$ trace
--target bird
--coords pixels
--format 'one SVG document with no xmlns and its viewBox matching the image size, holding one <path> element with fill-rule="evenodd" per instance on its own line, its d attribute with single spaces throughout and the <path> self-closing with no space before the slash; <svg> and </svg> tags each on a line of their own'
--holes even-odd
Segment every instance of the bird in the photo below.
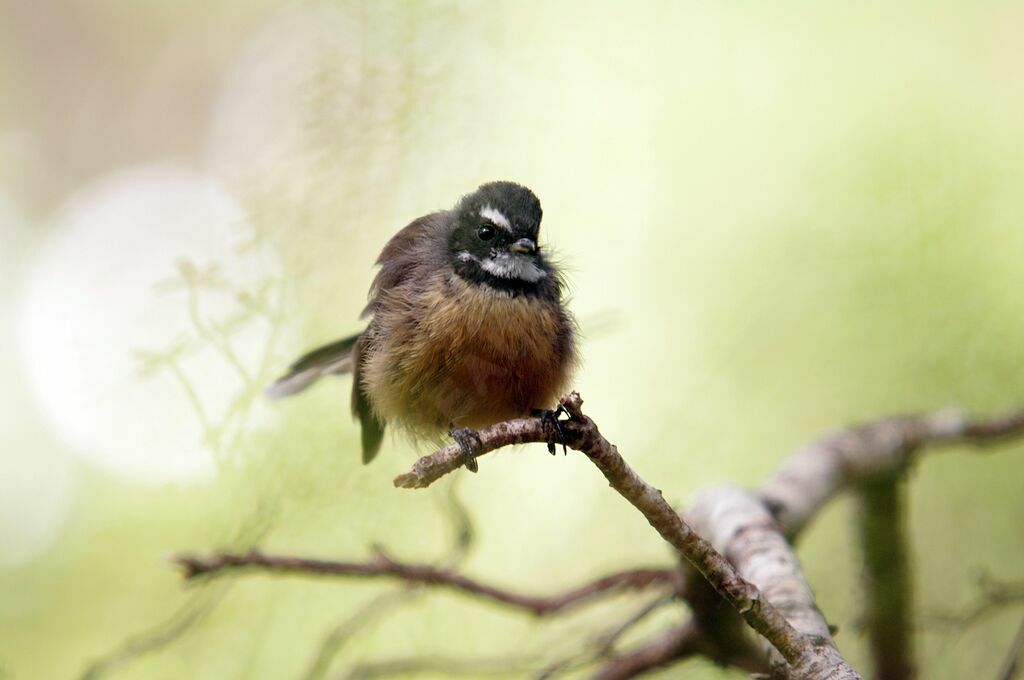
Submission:
<svg viewBox="0 0 1024 680">
<path fill-rule="evenodd" d="M 365 465 L 376 457 L 388 424 L 418 440 L 441 441 L 446 432 L 461 446 L 467 470 L 478 471 L 474 453 L 480 445 L 477 429 L 512 418 L 535 414 L 553 420 L 556 431 L 559 412 L 551 409 L 578 367 L 577 324 L 564 299 L 565 278 L 537 240 L 543 213 L 539 199 L 530 189 L 513 181 L 488 182 L 460 198 L 453 207 L 417 218 L 389 239 L 375 263 L 380 266 L 371 284 L 368 303 L 359 318 L 368 320 L 365 330 L 302 354 L 266 392 L 277 399 L 306 389 L 323 376 L 353 373 L 351 411 L 361 426 L 362 461 Z"/>
</svg>

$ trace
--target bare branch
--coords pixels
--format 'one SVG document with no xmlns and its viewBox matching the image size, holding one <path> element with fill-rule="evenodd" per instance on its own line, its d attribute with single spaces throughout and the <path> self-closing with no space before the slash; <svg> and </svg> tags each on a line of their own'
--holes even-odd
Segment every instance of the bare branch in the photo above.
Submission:
<svg viewBox="0 0 1024 680">
<path fill-rule="evenodd" d="M 786 461 L 774 478 L 761 487 L 761 495 L 789 537 L 797 535 L 822 506 L 843 489 L 869 478 L 900 472 L 908 466 L 915 452 L 924 445 L 986 445 L 1024 434 L 1024 412 L 1016 412 L 989 420 L 972 421 L 959 411 L 945 410 L 931 414 L 884 419 L 848 428 L 828 435 L 804 447 Z"/>
<path fill-rule="evenodd" d="M 630 630 L 659 609 L 675 601 L 675 594 L 668 594 L 653 600 L 637 611 L 627 619 L 618 624 L 615 628 L 601 636 L 597 652 L 598 657 L 609 655 L 620 639 Z"/>
<path fill-rule="evenodd" d="M 1024 411 L 988 420 L 971 421 L 959 412 L 948 410 L 921 416 L 889 418 L 849 428 L 826 436 L 804 447 L 785 462 L 775 476 L 756 492 L 779 524 L 775 527 L 790 537 L 796 536 L 825 503 L 846 488 L 886 476 L 899 475 L 910 463 L 915 452 L 924 445 L 986 445 L 1024 434 Z M 763 579 L 755 575 L 738 557 L 732 539 L 712 540 L 729 559 L 738 565 L 742 574 L 764 590 L 766 596 L 779 607 L 801 632 L 821 635 L 825 631 L 823 618 L 816 622 L 812 616 L 802 623 L 799 614 L 769 591 L 779 576 Z M 790 581 L 806 589 L 803 606 L 805 615 L 817 613 L 810 590 L 794 561 L 795 569 L 778 584 Z M 903 619 L 893 621 L 903 632 L 909 650 L 909 606 L 905 600 L 886 603 L 903 612 Z M 773 557 L 786 562 L 791 551 L 787 546 L 776 541 L 776 548 L 760 556 L 765 564 L 770 566 Z M 723 507 L 704 513 L 715 518 L 712 524 L 724 524 Z M 740 537 L 751 528 L 746 524 L 734 526 L 734 537 Z M 897 640 L 886 653 L 891 654 L 901 643 Z M 714 535 L 713 531 L 700 526 L 702 533 Z M 895 656 L 889 656 L 893 668 L 898 664 Z M 894 584 L 899 582 L 898 574 L 893 574 Z M 895 610 L 878 616 L 896 615 Z M 886 540 L 899 540 L 890 534 Z M 910 677 L 905 674 L 886 677 Z M 905 589 L 905 585 L 894 585 L 899 589 Z M 885 636 L 895 635 L 890 629 Z M 896 525 L 890 522 L 887 531 Z"/>
<path fill-rule="evenodd" d="M 831 645 L 797 630 L 762 594 L 758 588 L 743 578 L 735 567 L 689 526 L 665 500 L 660 491 L 649 485 L 627 464 L 615 447 L 602 436 L 595 423 L 582 413 L 582 398 L 574 391 L 562 399 L 562 405 L 572 417 L 561 423 L 566 445 L 585 454 L 603 474 L 613 488 L 642 513 L 654 529 L 697 569 L 722 597 L 738 611 L 752 628 L 765 637 L 801 678 L 860 678 Z M 553 434 L 541 418 L 511 420 L 479 431 L 481 446 L 477 457 L 504 445 L 550 441 Z M 449 446 L 419 460 L 411 472 L 396 479 L 396 487 L 421 488 L 462 465 L 462 452 L 458 446 Z"/>
<path fill-rule="evenodd" d="M 537 616 L 554 614 L 588 602 L 598 597 L 632 589 L 638 590 L 657 585 L 669 585 L 678 588 L 678 571 L 671 569 L 635 569 L 614 573 L 560 594 L 549 596 L 535 596 L 519 594 L 479 582 L 450 569 L 443 569 L 428 565 L 399 563 L 379 551 L 372 560 L 365 562 L 348 562 L 268 555 L 256 550 L 241 554 L 220 552 L 206 556 L 184 555 L 176 557 L 174 561 L 184 570 L 185 577 L 190 580 L 242 569 L 257 571 L 319 576 L 346 576 L 366 578 L 396 578 L 412 583 L 448 588 L 525 610 Z"/>
<path fill-rule="evenodd" d="M 946 439 L 946 443 L 965 443 L 975 445 L 984 445 L 1001 442 L 1024 433 L 1024 411 L 1015 411 L 992 419 L 965 422 L 962 431 Z M 939 441 L 939 437 L 934 437 L 935 441 Z"/>
<path fill-rule="evenodd" d="M 518 444 L 548 442 L 552 436 L 541 419 L 536 417 L 509 420 L 494 424 L 478 431 L 482 446 L 475 456 L 479 457 L 499 448 Z M 454 443 L 416 461 L 411 472 L 395 477 L 394 484 L 398 488 L 425 488 L 442 477 L 462 467 L 465 459 L 460 444 Z M 563 421 L 562 425 L 565 429 L 571 426 L 571 421 Z"/>
<path fill-rule="evenodd" d="M 691 621 L 664 633 L 653 640 L 633 651 L 609 661 L 592 676 L 594 680 L 622 680 L 633 677 L 657 668 L 663 667 L 688 656 L 701 653 L 702 643 L 700 632 Z"/>
<path fill-rule="evenodd" d="M 984 573 L 976 579 L 981 593 L 971 605 L 961 612 L 944 612 L 930 615 L 926 619 L 927 625 L 961 631 L 994 615 L 1009 607 L 1024 603 L 1024 581 L 1016 582 L 1005 582 L 997 580 L 987 573 Z"/>
<path fill-rule="evenodd" d="M 381 617 L 412 601 L 422 592 L 422 588 L 412 586 L 381 594 L 342 621 L 326 636 L 317 652 L 309 669 L 305 675 L 303 680 L 320 680 L 326 676 L 328 670 L 336 656 L 355 634 L 373 624 Z"/>
<path fill-rule="evenodd" d="M 773 603 L 792 625 L 812 645 L 812 651 L 801 656 L 797 664 L 786 658 L 794 668 L 787 670 L 782 658 L 769 647 L 765 649 L 777 674 L 800 678 L 811 677 L 859 677 L 845 665 L 832 639 L 828 624 L 816 605 L 814 595 L 804 576 L 798 559 L 770 513 L 754 493 L 740 488 L 721 487 L 702 494 L 686 517 L 703 534 L 733 563 L 740 574 L 761 589 L 762 596 Z M 841 674 L 830 675 L 830 669 Z"/>
<path fill-rule="evenodd" d="M 879 680 L 908 680 L 915 676 L 913 664 L 913 642 L 911 634 L 911 590 L 905 531 L 905 517 L 900 476 L 891 474 L 863 481 L 858 488 L 860 536 L 864 554 L 864 619 L 870 643 L 875 678 Z"/>
<path fill-rule="evenodd" d="M 521 675 L 529 670 L 536 662 L 530 659 L 514 658 L 472 659 L 451 658 L 431 655 L 365 663 L 358 665 L 342 676 L 349 680 L 363 680 L 396 676 L 406 677 L 424 674 L 442 674 L 448 677 L 463 677 L 504 676 Z"/>
<path fill-rule="evenodd" d="M 156 651 L 171 643 L 190 631 L 213 611 L 227 592 L 227 586 L 199 593 L 167 619 L 148 630 L 131 638 L 118 647 L 92 663 L 81 673 L 80 680 L 97 680 L 139 657 Z"/>
<path fill-rule="evenodd" d="M 678 600 L 675 593 L 658 597 L 645 605 L 627 618 L 600 635 L 585 648 L 567 657 L 546 665 L 536 676 L 536 680 L 549 680 L 561 674 L 587 666 L 613 655 L 616 645 L 625 634 L 657 610 Z"/>
</svg>

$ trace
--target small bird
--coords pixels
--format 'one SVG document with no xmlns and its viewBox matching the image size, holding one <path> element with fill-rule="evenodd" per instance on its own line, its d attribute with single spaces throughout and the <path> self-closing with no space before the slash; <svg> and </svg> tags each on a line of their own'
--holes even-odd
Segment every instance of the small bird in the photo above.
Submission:
<svg viewBox="0 0 1024 680">
<path fill-rule="evenodd" d="M 557 430 L 557 413 L 549 410 L 567 383 L 577 363 L 575 322 L 562 300 L 564 282 L 556 266 L 544 254 L 537 241 L 542 214 L 540 202 L 528 188 L 512 182 L 502 181 L 483 184 L 476 191 L 461 198 L 453 208 L 418 218 L 391 238 L 376 261 L 380 268 L 369 291 L 369 302 L 359 318 L 371 317 L 366 329 L 359 333 L 310 351 L 292 364 L 288 372 L 267 389 L 274 399 L 304 390 L 323 375 L 353 373 L 352 413 L 361 422 L 363 463 L 376 457 L 387 423 L 418 437 L 437 441 L 446 431 L 461 445 L 468 470 L 477 471 L 473 452 L 480 442 L 474 430 L 510 418 L 534 414 L 552 418 Z"/>
</svg>

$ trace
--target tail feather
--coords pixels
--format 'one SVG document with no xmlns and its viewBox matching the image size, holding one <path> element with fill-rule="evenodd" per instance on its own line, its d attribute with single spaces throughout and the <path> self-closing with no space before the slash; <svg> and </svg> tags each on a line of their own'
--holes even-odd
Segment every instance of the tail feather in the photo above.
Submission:
<svg viewBox="0 0 1024 680">
<path fill-rule="evenodd" d="M 356 407 L 356 414 L 361 424 L 361 437 L 362 459 L 363 464 L 368 464 L 374 459 L 379 451 L 383 439 L 385 425 L 377 419 L 365 398 L 360 396 L 356 398 L 358 403 Z M 355 388 L 354 394 L 359 393 L 361 396 L 361 390 Z"/>
<path fill-rule="evenodd" d="M 266 388 L 267 397 L 278 399 L 303 391 L 317 381 L 321 376 L 335 374 L 345 374 L 353 371 L 353 349 L 361 334 L 356 334 L 310 351 L 298 359 L 289 367 L 289 371 Z"/>
<path fill-rule="evenodd" d="M 356 345 L 352 351 L 355 358 L 353 369 L 354 380 L 351 405 L 353 415 L 361 422 L 361 437 L 362 459 L 364 464 L 370 463 L 378 453 L 383 439 L 385 425 L 378 418 L 374 412 L 369 400 L 364 392 L 360 379 L 361 360 L 360 359 L 361 349 L 360 345 Z"/>
<path fill-rule="evenodd" d="M 266 388 L 266 393 L 270 398 L 277 399 L 305 390 L 323 375 L 353 373 L 352 404 L 353 415 L 361 422 L 361 443 L 363 464 L 370 463 L 378 452 L 383 439 L 385 424 L 378 419 L 359 383 L 359 349 L 357 344 L 362 334 L 356 334 L 310 351 L 294 362 L 287 373 Z"/>
</svg>

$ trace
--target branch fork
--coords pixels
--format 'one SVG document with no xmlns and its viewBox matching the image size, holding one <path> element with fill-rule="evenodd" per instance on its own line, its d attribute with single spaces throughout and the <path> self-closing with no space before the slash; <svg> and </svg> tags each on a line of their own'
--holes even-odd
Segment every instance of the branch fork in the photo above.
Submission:
<svg viewBox="0 0 1024 680">
<path fill-rule="evenodd" d="M 612 443 L 603 437 L 597 426 L 582 410 L 583 399 L 574 391 L 562 398 L 561 405 L 570 418 L 562 423 L 564 445 L 585 454 L 602 473 L 614 489 L 643 514 L 652 527 L 685 558 L 744 619 L 750 626 L 767 640 L 782 659 L 802 678 L 854 679 L 860 677 L 840 656 L 829 634 L 827 624 L 805 631 L 796 629 L 778 609 L 719 552 L 690 526 L 665 500 L 661 491 L 648 484 L 631 468 Z M 477 457 L 506 445 L 550 441 L 550 431 L 541 417 L 517 419 L 479 430 L 480 445 Z M 450 445 L 417 461 L 410 472 L 395 478 L 395 486 L 403 488 L 423 488 L 460 466 L 462 451 L 457 445 Z"/>
</svg>

